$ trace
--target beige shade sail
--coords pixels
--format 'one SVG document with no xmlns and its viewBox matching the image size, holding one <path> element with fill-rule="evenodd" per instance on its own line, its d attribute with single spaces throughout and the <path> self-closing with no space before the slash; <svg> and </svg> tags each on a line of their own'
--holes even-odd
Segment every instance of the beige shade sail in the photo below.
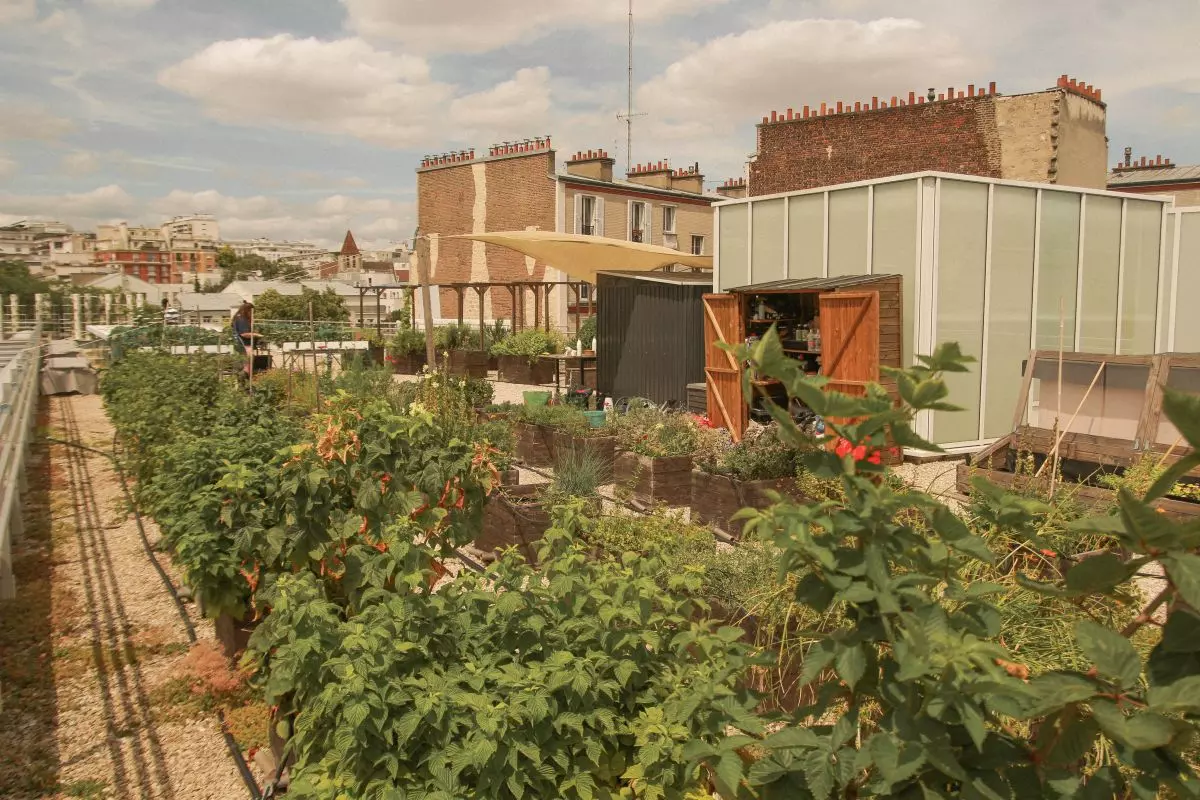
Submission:
<svg viewBox="0 0 1200 800">
<path fill-rule="evenodd" d="M 532 230 L 459 235 L 444 237 L 479 241 L 508 248 L 533 258 L 578 280 L 595 283 L 597 272 L 611 270 L 648 272 L 676 264 L 707 270 L 713 270 L 712 256 L 698 256 L 663 247 L 593 236 Z"/>
</svg>

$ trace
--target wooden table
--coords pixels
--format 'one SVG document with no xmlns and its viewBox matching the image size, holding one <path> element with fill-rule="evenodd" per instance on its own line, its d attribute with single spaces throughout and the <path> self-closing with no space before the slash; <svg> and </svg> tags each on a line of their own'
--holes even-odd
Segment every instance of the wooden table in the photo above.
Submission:
<svg viewBox="0 0 1200 800">
<path fill-rule="evenodd" d="M 575 355 L 554 354 L 550 355 L 544 355 L 539 358 L 546 360 L 552 360 L 554 364 L 555 372 L 554 384 L 556 389 L 571 387 L 562 387 L 561 379 L 562 366 L 567 363 L 573 362 L 578 364 L 581 382 L 584 381 L 584 374 L 586 366 L 589 362 L 594 365 L 597 359 L 596 354 L 586 355 Z"/>
</svg>

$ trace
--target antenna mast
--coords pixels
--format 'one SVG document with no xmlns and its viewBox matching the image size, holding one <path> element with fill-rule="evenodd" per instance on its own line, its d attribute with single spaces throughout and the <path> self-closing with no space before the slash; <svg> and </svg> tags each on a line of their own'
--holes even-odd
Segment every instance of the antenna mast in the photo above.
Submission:
<svg viewBox="0 0 1200 800">
<path fill-rule="evenodd" d="M 633 119 L 644 114 L 635 114 L 633 110 L 634 90 L 633 66 L 634 50 L 634 31 L 633 0 L 629 0 L 628 27 L 627 110 L 625 114 L 618 114 L 618 119 L 625 121 L 627 130 L 626 153 L 626 174 L 632 171 Z"/>
</svg>

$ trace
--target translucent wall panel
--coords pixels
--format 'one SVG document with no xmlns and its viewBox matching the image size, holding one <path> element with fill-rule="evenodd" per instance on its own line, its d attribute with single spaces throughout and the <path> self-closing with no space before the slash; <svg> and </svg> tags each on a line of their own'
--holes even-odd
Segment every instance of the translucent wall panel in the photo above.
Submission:
<svg viewBox="0 0 1200 800">
<path fill-rule="evenodd" d="M 902 364 L 912 365 L 916 323 L 918 234 L 916 228 L 918 216 L 917 180 L 878 184 L 874 189 L 873 238 L 873 275 L 893 274 L 902 276 L 903 323 Z"/>
<path fill-rule="evenodd" d="M 988 308 L 988 325 L 984 422 L 984 438 L 1000 437 L 1011 431 L 1013 414 L 1022 382 L 1022 362 L 1028 355 L 1032 323 L 1033 266 L 1035 243 L 1036 190 L 996 185 L 993 196 L 992 248 Z"/>
<path fill-rule="evenodd" d="M 1194 394 L 1200 394 L 1200 369 L 1172 366 L 1168 376 L 1167 387 L 1173 390 Z M 1164 413 L 1160 419 L 1160 424 L 1157 436 L 1157 443 L 1161 445 L 1178 447 L 1182 444 L 1180 432 Z"/>
<path fill-rule="evenodd" d="M 1121 199 L 1093 195 L 1086 197 L 1086 207 L 1081 280 L 1082 284 L 1079 329 L 1079 339 L 1075 347 L 1078 352 L 1115 353 L 1118 277 L 1121 240 Z"/>
<path fill-rule="evenodd" d="M 829 192 L 829 262 L 828 275 L 833 276 L 868 274 L 867 248 L 868 238 L 868 213 L 869 188 L 864 187 Z"/>
<path fill-rule="evenodd" d="M 1200 296 L 1200 211 L 1177 214 L 1177 222 L 1179 226 L 1178 265 L 1178 284 L 1175 288 L 1174 300 L 1176 304 L 1175 317 L 1175 335 L 1172 349 L 1176 352 L 1200 352 L 1200 313 L 1197 309 L 1197 300 Z"/>
<path fill-rule="evenodd" d="M 1155 350 L 1155 328 L 1158 294 L 1163 204 L 1134 200 L 1127 200 L 1121 290 L 1121 314 L 1119 348 L 1120 354 L 1152 354 Z"/>
<path fill-rule="evenodd" d="M 751 274 L 751 282 L 756 284 L 765 282 L 781 280 L 786 277 L 784 252 L 785 201 L 781 199 L 755 202 L 751 205 L 753 221 L 752 229 Z"/>
<path fill-rule="evenodd" d="M 1177 214 L 1167 212 L 1166 217 L 1165 248 L 1161 278 L 1163 285 L 1163 290 L 1158 304 L 1159 336 L 1156 345 L 1156 352 L 1167 352 L 1169 348 L 1169 341 L 1172 328 L 1171 314 L 1174 285 L 1173 278 L 1173 263 L 1175 232 Z"/>
<path fill-rule="evenodd" d="M 936 342 L 957 341 L 965 354 L 980 358 L 983 339 L 983 309 L 987 222 L 988 188 L 986 184 L 947 180 L 941 180 L 939 236 L 937 261 Z M 950 402 L 964 408 L 959 412 L 935 412 L 933 422 L 934 442 L 945 443 L 976 441 L 979 437 L 980 393 L 980 371 L 977 363 L 966 373 L 953 373 L 946 376 Z"/>
<path fill-rule="evenodd" d="M 807 195 L 794 196 L 789 199 L 789 232 L 788 277 L 793 278 L 823 277 L 824 249 L 825 197 L 823 193 Z"/>
<path fill-rule="evenodd" d="M 1081 196 L 1067 192 L 1046 190 L 1042 194 L 1042 205 L 1037 304 L 1037 348 L 1042 349 L 1057 349 L 1059 342 L 1060 300 L 1065 320 L 1063 344 L 1068 351 L 1074 349 L 1076 313 L 1080 207 Z"/>
<path fill-rule="evenodd" d="M 719 285 L 720 290 L 749 284 L 748 242 L 749 228 L 749 204 L 719 208 L 719 262 L 720 266 Z"/>
</svg>

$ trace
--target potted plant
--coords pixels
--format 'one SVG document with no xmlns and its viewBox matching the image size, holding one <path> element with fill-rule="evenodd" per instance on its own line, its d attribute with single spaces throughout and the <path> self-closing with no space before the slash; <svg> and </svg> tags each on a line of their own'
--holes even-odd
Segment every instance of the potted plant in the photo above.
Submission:
<svg viewBox="0 0 1200 800">
<path fill-rule="evenodd" d="M 467 325 L 455 325 L 443 326 L 437 330 L 437 350 L 445 359 L 447 373 L 454 376 L 478 378 L 487 378 L 489 354 L 479 348 L 479 332 Z"/>
<path fill-rule="evenodd" d="M 563 346 L 561 336 L 556 332 L 547 332 L 535 329 L 521 331 L 512 335 L 493 345 L 491 349 L 492 354 L 498 357 L 498 376 L 501 381 L 530 385 L 538 385 L 552 382 L 554 378 L 554 366 L 551 362 L 541 360 L 542 355 L 560 352 Z"/>
<path fill-rule="evenodd" d="M 427 362 L 425 334 L 410 327 L 401 327 L 387 343 L 387 359 L 396 374 L 419 374 Z"/>
<path fill-rule="evenodd" d="M 764 509 L 773 504 L 768 492 L 774 492 L 800 500 L 806 499 L 798 480 L 803 470 L 801 459 L 805 452 L 780 441 L 776 425 L 765 426 L 752 425 L 741 442 L 733 443 L 726 430 L 702 429 L 700 445 L 695 457 L 695 468 L 692 472 L 691 509 L 693 521 L 723 529 L 734 514 L 744 508 Z"/>
<path fill-rule="evenodd" d="M 692 456 L 699 443 L 698 426 L 690 414 L 663 412 L 645 403 L 634 404 L 623 414 L 613 414 L 609 424 L 615 435 L 619 450 L 613 470 L 616 484 L 629 488 L 637 501 L 648 504 L 660 503 L 676 506 L 688 505 L 691 498 Z"/>
<path fill-rule="evenodd" d="M 531 563 L 536 563 L 537 545 L 551 525 L 551 509 L 572 498 L 584 498 L 592 512 L 598 513 L 601 503 L 599 489 L 605 482 L 612 467 L 593 451 L 581 448 L 562 452 L 554 463 L 555 475 L 549 484 L 504 487 L 493 493 L 485 507 L 481 531 L 473 546 L 490 559 L 496 552 L 512 546 L 518 547 L 524 558 Z"/>
<path fill-rule="evenodd" d="M 579 327 L 578 339 L 582 342 L 584 355 L 595 355 L 593 347 L 598 334 L 597 323 L 597 318 L 594 314 L 586 318 Z"/>
</svg>

